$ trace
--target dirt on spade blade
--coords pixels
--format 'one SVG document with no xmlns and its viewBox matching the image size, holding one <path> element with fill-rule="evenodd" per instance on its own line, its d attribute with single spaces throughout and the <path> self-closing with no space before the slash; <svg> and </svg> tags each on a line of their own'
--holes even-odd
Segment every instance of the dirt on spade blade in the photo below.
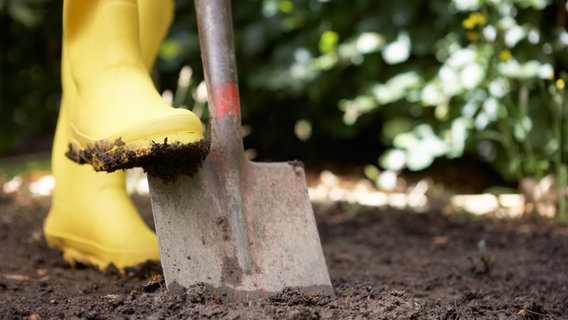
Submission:
<svg viewBox="0 0 568 320">
<path fill-rule="evenodd" d="M 42 223 L 49 206 L 50 198 L 33 198 L 20 195 L 15 197 L 0 197 L 0 319 L 352 319 L 568 319 L 568 227 L 549 221 L 500 220 L 488 218 L 477 219 L 464 215 L 443 215 L 438 212 L 418 213 L 397 210 L 355 207 L 339 203 L 315 209 L 322 242 L 336 296 L 306 295 L 293 288 L 286 289 L 265 300 L 246 303 L 232 303 L 198 285 L 174 294 L 167 293 L 158 271 L 142 279 L 134 277 L 123 279 L 112 273 L 103 273 L 87 267 L 71 268 L 63 262 L 59 252 L 47 248 L 41 232 Z M 148 197 L 138 197 L 135 202 L 148 223 L 152 221 Z"/>
</svg>

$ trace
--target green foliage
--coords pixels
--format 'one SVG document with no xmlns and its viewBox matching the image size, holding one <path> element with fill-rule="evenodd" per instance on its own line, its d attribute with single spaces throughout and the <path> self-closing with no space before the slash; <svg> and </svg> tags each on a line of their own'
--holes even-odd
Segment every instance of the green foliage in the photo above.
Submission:
<svg viewBox="0 0 568 320">
<path fill-rule="evenodd" d="M 367 117 L 377 118 L 376 123 L 382 123 L 383 142 L 392 147 L 377 160 L 383 171 L 367 166 L 366 173 L 381 187 L 394 187 L 392 174 L 406 168 L 417 171 L 427 168 L 438 157 L 456 158 L 468 153 L 476 153 L 485 160 L 491 162 L 504 178 L 513 181 L 529 176 L 539 179 L 550 172 L 558 175 L 559 195 L 566 182 L 563 178 L 568 160 L 567 127 L 568 110 L 565 101 L 563 73 L 568 34 L 565 29 L 566 9 L 544 0 L 525 1 L 509 0 L 454 0 L 449 4 L 436 1 L 413 1 L 367 4 L 364 16 L 354 20 L 356 28 L 363 21 L 374 21 L 377 29 L 370 27 L 346 31 L 334 23 L 321 34 L 319 52 L 304 63 L 311 80 L 323 76 L 328 82 L 332 72 L 349 68 L 360 77 L 366 77 L 356 94 L 339 99 L 338 108 L 343 111 L 343 124 L 356 127 Z M 351 12 L 356 12 L 359 1 L 352 5 Z M 425 25 L 423 15 L 433 22 Z"/>
<path fill-rule="evenodd" d="M 52 133 L 57 115 L 61 90 L 59 80 L 61 19 L 51 19 L 52 15 L 60 18 L 62 7 L 61 1 L 36 0 L 0 0 L 0 132 L 0 155 L 21 151 L 21 147 L 30 148 L 37 148 L 32 141 L 39 136 Z"/>
<path fill-rule="evenodd" d="M 555 119 L 546 109 L 540 107 L 551 99 L 539 93 L 554 77 L 554 70 L 562 66 L 567 34 L 561 26 L 551 26 L 547 19 L 563 16 L 564 8 L 557 11 L 549 6 L 549 1 L 518 1 L 514 0 L 476 1 L 455 0 L 449 4 L 443 1 L 408 1 L 393 3 L 356 1 L 345 4 L 334 2 L 320 3 L 323 11 L 342 12 L 342 18 L 355 22 L 349 25 L 340 23 L 341 18 L 325 14 L 329 21 L 320 23 L 319 53 L 313 49 L 305 54 L 307 58 L 296 61 L 302 76 L 294 83 L 303 82 L 308 91 L 322 79 L 327 80 L 347 69 L 354 75 L 348 79 L 362 85 L 339 99 L 338 106 L 343 113 L 343 123 L 354 128 L 371 117 L 382 124 L 384 143 L 393 147 L 378 160 L 382 168 L 393 171 L 404 169 L 419 170 L 426 168 L 437 158 L 443 156 L 452 158 L 475 152 L 494 164 L 505 178 L 513 180 L 528 176 L 541 177 L 550 170 L 550 157 L 559 150 L 559 138 L 554 136 L 549 124 Z M 290 72 L 284 79 L 295 78 Z"/>
<path fill-rule="evenodd" d="M 374 66 L 379 60 L 367 61 L 369 69 L 355 71 L 352 64 L 341 64 L 342 68 L 334 68 L 334 52 L 341 50 L 341 59 L 359 59 L 355 41 L 349 45 L 339 44 L 344 34 L 357 32 L 352 22 L 365 13 L 369 6 L 366 2 L 356 4 L 357 9 L 352 12 L 350 3 L 318 1 L 268 1 L 241 1 L 233 3 L 233 10 L 240 90 L 244 123 L 252 128 L 251 135 L 246 138 L 245 144 L 254 147 L 262 158 L 287 159 L 297 157 L 307 160 L 331 158 L 362 162 L 373 158 L 360 159 L 362 152 L 351 142 L 355 138 L 362 138 L 368 142 L 365 146 L 373 154 L 378 154 L 377 139 L 379 131 L 375 119 L 370 118 L 366 121 L 359 121 L 356 126 L 346 124 L 343 120 L 343 111 L 338 108 L 338 101 L 354 94 L 375 71 Z M 191 65 L 197 78 L 201 78 L 201 71 L 194 14 L 190 4 L 179 2 L 177 16 L 167 42 L 169 47 L 175 44 L 177 55 L 168 57 L 162 54 L 161 69 L 170 68 L 172 77 L 182 65 Z M 380 45 L 385 41 L 376 37 L 376 32 L 369 31 L 360 36 Z M 174 80 L 167 80 L 162 82 L 167 88 L 175 87 Z M 342 33 L 334 32 L 333 25 L 342 26 Z M 363 49 L 369 52 L 377 50 L 370 45 Z M 321 53 L 328 51 L 329 55 L 316 60 Z"/>
</svg>

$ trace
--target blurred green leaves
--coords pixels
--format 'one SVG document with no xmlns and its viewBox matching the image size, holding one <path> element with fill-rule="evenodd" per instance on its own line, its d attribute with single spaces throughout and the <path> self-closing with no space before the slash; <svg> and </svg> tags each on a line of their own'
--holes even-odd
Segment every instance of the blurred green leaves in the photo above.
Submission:
<svg viewBox="0 0 568 320">
<path fill-rule="evenodd" d="M 0 0 L 0 145 L 0 155 L 10 152 L 17 152 L 41 150 L 47 150 L 51 144 L 50 134 L 52 134 L 58 111 L 60 92 L 59 72 L 61 20 L 50 17 L 60 17 L 62 6 L 61 1 L 35 0 Z M 40 139 L 46 135 L 48 139 Z"/>
<path fill-rule="evenodd" d="M 535 157 L 548 157 L 539 150 L 539 142 L 530 134 L 536 131 L 535 121 L 550 121 L 549 117 L 536 114 L 540 103 L 538 83 L 554 77 L 556 57 L 560 57 L 566 48 L 561 39 L 566 30 L 548 25 L 548 15 L 555 14 L 553 10 L 542 11 L 550 1 L 536 1 L 496 0 L 492 1 L 456 0 L 439 12 L 429 11 L 427 16 L 435 21 L 438 13 L 453 12 L 453 20 L 430 28 L 420 22 L 412 8 L 399 4 L 392 20 L 393 25 L 405 27 L 392 34 L 387 27 L 379 30 L 379 39 L 390 39 L 376 47 L 385 65 L 366 81 L 356 96 L 341 99 L 337 105 L 344 113 L 343 122 L 350 126 L 357 126 L 359 119 L 366 114 L 375 114 L 384 120 L 382 133 L 386 143 L 394 148 L 381 156 L 377 164 L 388 170 L 421 170 L 429 166 L 438 157 L 459 157 L 466 153 L 478 152 L 489 161 L 500 160 L 520 164 L 500 171 L 505 178 L 518 179 L 527 175 L 541 176 L 544 172 Z M 418 44 L 421 40 L 416 29 L 419 25 L 429 30 L 431 45 L 429 50 Z M 364 59 L 370 59 L 369 55 L 361 54 L 362 60 L 352 61 L 358 71 L 363 71 Z M 407 1 L 423 9 L 425 4 L 421 1 Z M 545 135 L 551 135 L 544 124 L 538 128 Z M 429 9 L 440 8 L 439 3 L 430 3 Z M 505 152 L 505 158 L 494 153 Z M 348 42 L 338 43 L 338 49 Z M 338 59 L 335 68 L 341 68 Z M 490 146 L 496 142 L 500 146 Z M 497 164 L 496 168 L 506 168 Z"/>
<path fill-rule="evenodd" d="M 332 31 L 326 31 L 324 32 L 323 32 L 320 38 L 319 45 L 319 49 L 322 54 L 326 54 L 336 50 L 338 41 L 339 40 L 339 36 L 336 32 Z"/>
<path fill-rule="evenodd" d="M 29 28 L 35 27 L 42 21 L 44 17 L 43 13 L 39 10 L 37 10 L 37 7 L 42 5 L 49 0 L 0 0 L 0 12 L 4 11 L 9 16 L 15 21 Z"/>
</svg>

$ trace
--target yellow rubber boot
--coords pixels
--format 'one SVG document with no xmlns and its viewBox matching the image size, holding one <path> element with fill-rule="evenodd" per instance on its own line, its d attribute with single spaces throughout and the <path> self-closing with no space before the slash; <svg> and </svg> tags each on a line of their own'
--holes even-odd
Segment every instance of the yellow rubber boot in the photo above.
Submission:
<svg viewBox="0 0 568 320">
<path fill-rule="evenodd" d="M 175 109 L 166 104 L 156 90 L 146 68 L 149 57 L 145 59 L 141 49 L 139 20 L 140 8 L 136 0 L 92 0 L 88 1 L 66 1 L 64 7 L 64 49 L 69 60 L 70 72 L 77 89 L 76 106 L 70 111 L 71 127 L 71 149 L 67 156 L 80 163 L 89 163 L 97 170 L 111 171 L 139 165 L 138 159 L 148 156 L 156 143 L 189 145 L 203 140 L 203 130 L 200 120 L 190 111 L 183 109 Z M 159 6 L 148 4 L 149 8 Z M 147 32 L 148 26 L 142 24 Z"/>
<path fill-rule="evenodd" d="M 44 225 L 44 234 L 48 245 L 62 250 L 66 261 L 72 265 L 79 263 L 94 265 L 102 270 L 113 264 L 123 273 L 126 267 L 135 266 L 148 260 L 159 261 L 159 251 L 156 236 L 142 220 L 125 191 L 125 171 L 110 173 L 97 173 L 91 167 L 78 165 L 64 156 L 71 135 L 69 113 L 76 105 L 77 92 L 70 71 L 67 57 L 64 50 L 62 65 L 63 98 L 56 131 L 52 156 L 52 170 L 56 183 L 51 208 Z M 145 26 L 140 38 L 144 63 L 147 69 L 151 69 L 159 46 L 169 26 L 173 13 L 173 2 L 148 0 L 141 2 L 139 13 L 140 24 Z"/>
</svg>

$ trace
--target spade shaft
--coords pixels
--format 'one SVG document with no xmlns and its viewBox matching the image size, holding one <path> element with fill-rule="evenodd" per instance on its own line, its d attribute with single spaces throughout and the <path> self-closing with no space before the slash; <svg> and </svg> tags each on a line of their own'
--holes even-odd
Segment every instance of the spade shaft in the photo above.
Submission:
<svg viewBox="0 0 568 320">
<path fill-rule="evenodd" d="M 202 60 L 207 88 L 211 103 L 209 105 L 211 120 L 211 156 L 219 165 L 218 172 L 224 173 L 217 176 L 219 189 L 224 194 L 225 206 L 229 210 L 232 223 L 237 232 L 234 234 L 239 266 L 243 272 L 250 272 L 251 268 L 250 255 L 248 248 L 248 240 L 243 213 L 241 188 L 238 177 L 240 169 L 245 161 L 241 133 L 240 107 L 232 25 L 232 17 L 229 0 L 216 1 L 196 0 L 195 3 L 198 20 L 199 36 L 202 53 Z"/>
</svg>

